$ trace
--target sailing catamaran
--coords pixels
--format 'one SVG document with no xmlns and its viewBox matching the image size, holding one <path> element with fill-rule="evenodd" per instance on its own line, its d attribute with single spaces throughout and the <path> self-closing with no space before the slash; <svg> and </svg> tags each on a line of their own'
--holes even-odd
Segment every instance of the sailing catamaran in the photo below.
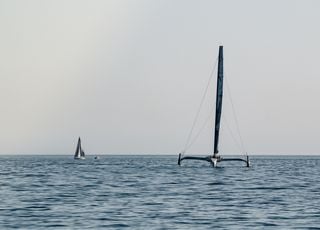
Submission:
<svg viewBox="0 0 320 230">
<path fill-rule="evenodd" d="M 85 154 L 81 146 L 81 140 L 79 136 L 78 141 L 74 157 L 74 159 L 78 159 L 77 160 L 79 159 L 84 160 L 85 158 Z"/>
<path fill-rule="evenodd" d="M 222 110 L 223 87 L 223 46 L 219 46 L 218 68 L 217 75 L 217 82 L 216 99 L 215 118 L 214 139 L 214 150 L 213 155 L 205 156 L 207 157 L 195 156 L 183 156 L 184 151 L 181 153 L 179 153 L 178 161 L 178 165 L 181 165 L 182 160 L 202 160 L 207 161 L 211 163 L 213 167 L 216 167 L 218 162 L 225 161 L 241 161 L 245 162 L 247 167 L 251 166 L 250 165 L 249 157 L 246 153 L 246 159 L 238 158 L 222 158 L 222 157 L 218 155 L 218 146 L 219 140 L 220 126 L 220 122 Z"/>
</svg>

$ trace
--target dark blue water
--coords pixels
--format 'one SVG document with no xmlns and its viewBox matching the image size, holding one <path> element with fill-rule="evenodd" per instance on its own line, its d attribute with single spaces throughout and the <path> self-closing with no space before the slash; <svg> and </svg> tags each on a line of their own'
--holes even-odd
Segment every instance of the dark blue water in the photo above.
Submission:
<svg viewBox="0 0 320 230">
<path fill-rule="evenodd" d="M 182 167 L 177 166 L 177 156 L 102 156 L 100 160 L 95 160 L 89 156 L 85 161 L 75 161 L 69 156 L 0 156 L 0 229 L 20 228 L 18 229 L 123 229 L 212 229 L 216 227 L 223 229 L 303 229 L 320 228 L 320 157 L 252 157 L 251 161 L 253 166 L 249 168 L 243 167 L 245 163 L 222 163 L 219 168 L 213 168 L 206 162 L 184 161 Z"/>
</svg>

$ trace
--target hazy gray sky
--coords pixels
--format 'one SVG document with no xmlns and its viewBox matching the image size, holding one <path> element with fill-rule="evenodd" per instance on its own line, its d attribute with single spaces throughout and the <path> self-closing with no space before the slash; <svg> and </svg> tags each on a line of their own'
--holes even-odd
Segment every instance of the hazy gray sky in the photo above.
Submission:
<svg viewBox="0 0 320 230">
<path fill-rule="evenodd" d="M 225 73 L 228 80 L 242 135 L 247 152 L 257 154 L 320 154 L 320 61 L 320 1 L 302 0 L 270 0 L 266 1 L 250 0 L 235 1 L 193 0 L 69 0 L 48 1 L 44 0 L 0 0 L 0 154 L 73 154 L 78 136 L 82 136 L 84 149 L 91 154 L 108 153 L 112 154 L 127 153 L 177 154 L 183 148 L 207 81 L 217 56 L 219 45 L 224 45 L 225 57 Z M 212 148 L 212 132 L 209 125 L 189 152 L 207 154 Z M 220 153 L 238 153 L 222 120 Z M 206 117 L 214 101 L 215 81 L 210 88 L 212 96 L 205 104 L 202 117 Z M 225 94 L 223 113 L 227 121 L 231 111 L 228 106 L 228 94 Z"/>
</svg>

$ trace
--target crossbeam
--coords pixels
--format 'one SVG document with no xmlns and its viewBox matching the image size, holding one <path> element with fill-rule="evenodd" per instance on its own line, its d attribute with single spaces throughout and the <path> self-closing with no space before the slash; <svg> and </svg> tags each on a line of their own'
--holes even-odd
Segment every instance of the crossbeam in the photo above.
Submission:
<svg viewBox="0 0 320 230">
<path fill-rule="evenodd" d="M 225 158 L 217 157 L 207 156 L 203 157 L 197 156 L 184 156 L 183 158 L 181 153 L 179 153 L 178 161 L 178 165 L 180 166 L 182 161 L 185 160 L 199 160 L 206 161 L 210 163 L 215 167 L 218 162 L 225 161 L 241 161 L 246 163 L 246 167 L 250 167 L 250 165 L 249 156 L 246 157 L 246 159 L 238 158 Z"/>
</svg>

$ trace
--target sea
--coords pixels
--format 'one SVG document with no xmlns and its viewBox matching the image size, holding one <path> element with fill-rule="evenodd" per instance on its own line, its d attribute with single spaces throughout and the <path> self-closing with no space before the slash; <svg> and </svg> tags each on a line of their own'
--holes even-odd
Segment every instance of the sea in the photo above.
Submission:
<svg viewBox="0 0 320 230">
<path fill-rule="evenodd" d="M 74 160 L 72 156 L 0 156 L 0 229 L 215 229 L 320 229 L 320 156 L 251 156 L 252 167 L 246 168 L 244 162 L 223 162 L 216 168 L 211 167 L 209 163 L 200 161 L 183 161 L 181 166 L 177 166 L 177 156 L 131 155 L 103 155 L 97 160 L 92 156 L 87 156 L 86 160 Z"/>
</svg>

